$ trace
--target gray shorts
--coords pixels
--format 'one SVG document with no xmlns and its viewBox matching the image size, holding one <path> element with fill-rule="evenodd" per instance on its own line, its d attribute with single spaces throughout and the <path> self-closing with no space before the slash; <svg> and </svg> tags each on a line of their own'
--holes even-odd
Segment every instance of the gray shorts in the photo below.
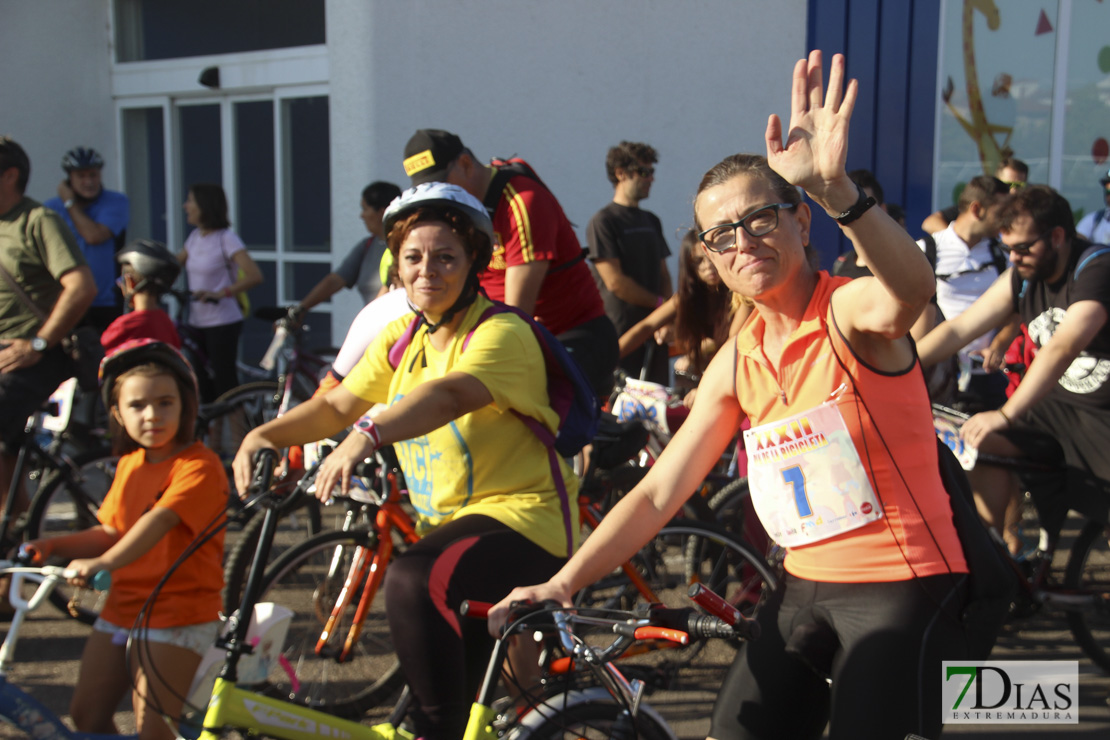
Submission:
<svg viewBox="0 0 1110 740">
<path fill-rule="evenodd" d="M 178 627 L 162 628 L 144 628 L 135 631 L 135 640 L 172 645 L 185 648 L 199 655 L 203 656 L 208 649 L 213 646 L 223 624 L 219 619 L 210 622 Z M 112 644 L 117 645 L 125 645 L 130 632 L 128 628 L 118 626 L 99 617 L 92 627 L 95 631 L 112 635 Z"/>
</svg>

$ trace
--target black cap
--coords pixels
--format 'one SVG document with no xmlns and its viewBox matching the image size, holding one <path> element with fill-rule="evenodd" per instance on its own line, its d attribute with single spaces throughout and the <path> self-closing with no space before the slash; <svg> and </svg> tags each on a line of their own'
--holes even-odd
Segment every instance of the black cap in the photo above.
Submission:
<svg viewBox="0 0 1110 740">
<path fill-rule="evenodd" d="M 456 135 L 447 131 L 435 129 L 420 129 L 411 137 L 405 147 L 403 164 L 406 173 L 410 178 L 413 186 L 429 182 L 444 181 L 448 167 L 465 149 L 460 138 Z"/>
<path fill-rule="evenodd" d="M 1100 184 L 1104 185 L 1110 184 L 1110 170 L 1108 170 L 1106 174 L 1102 176 L 1099 180 Z"/>
</svg>

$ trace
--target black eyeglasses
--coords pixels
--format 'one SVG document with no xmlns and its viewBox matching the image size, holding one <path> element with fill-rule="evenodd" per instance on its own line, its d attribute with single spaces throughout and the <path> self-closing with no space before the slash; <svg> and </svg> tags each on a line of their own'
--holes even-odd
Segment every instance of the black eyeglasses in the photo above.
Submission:
<svg viewBox="0 0 1110 740">
<path fill-rule="evenodd" d="M 1007 245 L 1003 242 L 1002 247 L 1006 250 L 1013 253 L 1024 256 L 1029 254 L 1031 250 L 1037 243 L 1046 238 L 1052 233 L 1053 229 L 1050 229 L 1034 239 L 1026 242 L 1013 245 Z"/>
<path fill-rule="evenodd" d="M 784 209 L 794 209 L 796 204 L 776 203 L 758 209 L 736 222 L 713 227 L 699 233 L 698 238 L 707 249 L 713 252 L 719 253 L 727 251 L 736 244 L 736 228 L 743 228 L 746 233 L 752 237 L 759 237 L 769 233 L 777 228 L 779 221 L 779 210 Z"/>
<path fill-rule="evenodd" d="M 654 167 L 646 166 L 639 166 L 635 167 L 630 167 L 630 171 L 643 177 L 652 177 L 655 171 Z"/>
</svg>

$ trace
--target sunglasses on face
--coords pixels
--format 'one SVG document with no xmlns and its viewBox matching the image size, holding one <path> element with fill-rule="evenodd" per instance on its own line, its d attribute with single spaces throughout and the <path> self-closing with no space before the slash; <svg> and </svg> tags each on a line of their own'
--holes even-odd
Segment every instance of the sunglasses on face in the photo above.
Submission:
<svg viewBox="0 0 1110 740">
<path fill-rule="evenodd" d="M 1002 244 L 1004 249 L 1012 253 L 1023 256 L 1028 255 L 1036 244 L 1051 235 L 1053 229 L 1050 229 L 1034 239 L 1022 243 L 1011 245 Z"/>
<path fill-rule="evenodd" d="M 1022 181 L 1007 181 L 1003 180 L 1002 182 L 1006 187 L 1012 191 L 1021 189 L 1025 187 L 1029 183 Z"/>
<path fill-rule="evenodd" d="M 646 166 L 629 167 L 630 172 L 631 172 L 645 178 L 653 176 L 655 171 L 654 167 Z"/>
</svg>

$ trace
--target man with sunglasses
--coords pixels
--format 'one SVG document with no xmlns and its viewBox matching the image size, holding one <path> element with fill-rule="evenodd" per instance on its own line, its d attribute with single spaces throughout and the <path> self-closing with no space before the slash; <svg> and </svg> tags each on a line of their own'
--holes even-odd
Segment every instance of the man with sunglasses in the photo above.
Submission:
<svg viewBox="0 0 1110 740">
<path fill-rule="evenodd" d="M 1076 228 L 1078 234 L 1097 244 L 1110 244 L 1110 170 L 1099 181 L 1102 188 L 1106 207 L 1088 213 L 1081 219 Z"/>
<path fill-rule="evenodd" d="M 1029 167 L 1024 161 L 1012 157 L 1003 159 L 996 170 L 994 176 L 1001 181 L 1009 188 L 1010 192 L 1014 192 L 1026 186 L 1028 179 Z M 928 216 L 922 224 L 922 230 L 929 235 L 944 229 L 958 216 L 958 202 Z"/>
<path fill-rule="evenodd" d="M 666 259 L 670 253 L 663 235 L 661 223 L 656 215 L 639 207 L 639 203 L 650 195 L 657 155 L 653 147 L 645 143 L 622 141 L 619 145 L 609 148 L 606 160 L 607 176 L 614 188 L 613 200 L 593 216 L 587 228 L 589 251 L 606 312 L 620 336 L 644 319 L 672 295 L 672 286 Z M 639 377 L 649 354 L 646 379 L 665 385 L 669 382 L 669 358 L 666 349 L 651 339 L 641 347 L 620 361 L 620 367 L 632 377 Z"/>
<path fill-rule="evenodd" d="M 1093 244 L 1075 234 L 1070 203 L 1053 189 L 1040 185 L 1025 188 L 1007 198 L 1000 215 L 1002 242 L 1014 266 L 961 315 L 937 327 L 917 345 L 923 366 L 938 362 L 972 340 L 1020 315 L 1038 351 L 1021 384 L 1000 409 L 977 414 L 964 424 L 960 436 L 982 454 L 1029 457 L 1056 464 L 1064 460 L 1067 473 L 1064 487 L 1050 491 L 1042 486 L 1031 487 L 1043 514 L 1058 507 L 1042 507 L 1043 497 L 1067 490 L 1071 507 L 1091 517 L 1105 517 L 1110 500 L 1110 457 L 1106 453 L 1110 430 L 1110 247 Z M 1018 489 L 1008 469 L 978 464 L 970 475 L 980 509 L 988 524 L 1003 532 L 1007 506 L 1016 500 Z M 1042 521 L 1049 532 L 1063 521 Z"/>
</svg>

